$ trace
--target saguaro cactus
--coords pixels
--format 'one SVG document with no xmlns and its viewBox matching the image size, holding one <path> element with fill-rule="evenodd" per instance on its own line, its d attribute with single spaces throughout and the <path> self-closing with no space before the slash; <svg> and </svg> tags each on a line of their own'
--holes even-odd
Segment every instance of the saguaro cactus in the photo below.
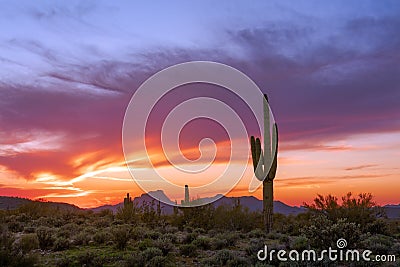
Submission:
<svg viewBox="0 0 400 267">
<path fill-rule="evenodd" d="M 273 216 L 273 181 L 275 177 L 277 168 L 278 135 L 277 123 L 274 123 L 272 131 L 272 139 L 271 141 L 270 122 L 270 113 L 267 95 L 264 94 L 263 111 L 264 109 L 264 152 L 261 146 L 260 138 L 251 137 L 251 148 L 254 171 L 255 174 L 258 179 L 263 182 L 263 212 L 265 229 L 268 233 L 272 230 Z M 275 150 L 271 149 L 273 142 L 275 145 Z"/>
</svg>

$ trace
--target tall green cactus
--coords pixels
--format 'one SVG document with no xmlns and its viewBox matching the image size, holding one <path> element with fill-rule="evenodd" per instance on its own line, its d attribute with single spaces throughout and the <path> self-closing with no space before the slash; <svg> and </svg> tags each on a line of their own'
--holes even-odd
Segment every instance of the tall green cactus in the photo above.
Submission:
<svg viewBox="0 0 400 267">
<path fill-rule="evenodd" d="M 277 168 L 278 137 L 277 123 L 274 123 L 272 131 L 272 143 L 271 141 L 270 126 L 270 115 L 267 95 L 264 94 L 263 106 L 264 114 L 264 152 L 261 146 L 260 138 L 256 138 L 252 135 L 250 140 L 254 172 L 258 179 L 263 182 L 263 213 L 265 230 L 269 233 L 272 229 L 273 219 L 273 181 L 275 177 Z M 275 149 L 271 150 L 271 143 L 275 144 Z"/>
</svg>

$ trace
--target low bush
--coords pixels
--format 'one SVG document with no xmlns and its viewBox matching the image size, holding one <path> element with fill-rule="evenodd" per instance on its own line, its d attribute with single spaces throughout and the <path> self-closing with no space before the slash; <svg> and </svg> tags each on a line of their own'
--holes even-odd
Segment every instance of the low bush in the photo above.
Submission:
<svg viewBox="0 0 400 267">
<path fill-rule="evenodd" d="M 153 245 L 154 241 L 150 239 L 145 239 L 141 241 L 138 244 L 138 248 L 142 251 L 146 250 L 148 248 L 153 247 Z"/>
<path fill-rule="evenodd" d="M 169 252 L 173 250 L 174 247 L 170 240 L 162 238 L 155 241 L 154 245 L 162 251 L 164 257 L 165 256 L 169 253 Z"/>
<path fill-rule="evenodd" d="M 68 249 L 70 246 L 69 240 L 67 238 L 63 237 L 61 237 L 57 238 L 54 242 L 54 250 L 56 251 L 60 251 Z"/>
<path fill-rule="evenodd" d="M 211 249 L 214 250 L 218 250 L 223 249 L 227 247 L 228 247 L 229 244 L 228 244 L 226 239 L 224 239 L 212 238 L 211 241 Z"/>
<path fill-rule="evenodd" d="M 161 256 L 163 255 L 162 251 L 158 248 L 154 247 L 150 247 L 146 249 L 142 252 L 143 258 L 144 258 L 146 262 L 150 261 L 151 259 L 157 256 Z"/>
<path fill-rule="evenodd" d="M 87 245 L 91 239 L 91 234 L 84 231 L 77 234 L 73 237 L 73 244 L 76 245 L 80 246 L 81 245 Z"/>
<path fill-rule="evenodd" d="M 193 232 L 191 233 L 186 234 L 183 240 L 184 245 L 185 244 L 189 244 L 191 243 L 197 238 L 198 234 Z"/>
<path fill-rule="evenodd" d="M 185 244 L 180 246 L 180 253 L 182 256 L 193 257 L 197 256 L 197 247 L 193 244 Z"/>
<path fill-rule="evenodd" d="M 38 238 L 36 234 L 25 234 L 27 235 L 22 235 L 18 243 L 18 246 L 23 253 L 27 253 L 31 251 L 31 250 L 38 249 L 39 247 L 39 242 Z"/>
<path fill-rule="evenodd" d="M 129 233 L 129 229 L 125 226 L 121 226 L 112 230 L 114 240 L 118 249 L 125 249 L 126 245 L 130 238 Z"/>
<path fill-rule="evenodd" d="M 205 250 L 209 250 L 211 247 L 211 243 L 212 239 L 208 237 L 202 236 L 200 237 L 199 237 L 195 240 L 193 242 L 194 245 L 198 248 Z"/>
<path fill-rule="evenodd" d="M 97 243 L 98 244 L 103 244 L 112 239 L 112 235 L 107 231 L 100 231 L 96 233 L 95 233 L 93 237 L 93 241 Z"/>
<path fill-rule="evenodd" d="M 51 228 L 46 227 L 42 226 L 42 227 L 37 228 L 36 232 L 39 243 L 39 245 L 42 250 L 52 247 L 54 241 L 53 236 L 53 232 Z"/>
</svg>

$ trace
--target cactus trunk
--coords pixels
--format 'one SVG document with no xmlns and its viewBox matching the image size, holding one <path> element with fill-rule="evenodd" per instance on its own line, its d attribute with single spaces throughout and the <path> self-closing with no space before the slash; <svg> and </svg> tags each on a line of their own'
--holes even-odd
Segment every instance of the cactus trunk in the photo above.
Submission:
<svg viewBox="0 0 400 267">
<path fill-rule="evenodd" d="M 263 183 L 263 213 L 264 225 L 266 232 L 270 232 L 272 230 L 273 220 L 273 180 L 264 180 Z"/>
<path fill-rule="evenodd" d="M 270 113 L 267 95 L 264 95 L 263 103 L 264 121 L 264 151 L 261 147 L 261 143 L 260 138 L 256 138 L 252 135 L 250 142 L 255 176 L 261 181 L 263 181 L 263 213 L 265 230 L 269 233 L 272 229 L 273 221 L 273 180 L 274 180 L 277 168 L 278 135 L 277 124 L 274 123 L 272 131 L 272 140 L 271 140 L 270 117 Z M 272 142 L 275 142 L 274 152 L 272 149 Z"/>
</svg>

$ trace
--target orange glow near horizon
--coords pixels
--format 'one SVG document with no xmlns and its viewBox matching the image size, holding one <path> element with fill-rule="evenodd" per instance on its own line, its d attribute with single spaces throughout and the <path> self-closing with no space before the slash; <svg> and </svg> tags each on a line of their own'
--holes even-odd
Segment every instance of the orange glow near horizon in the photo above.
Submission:
<svg viewBox="0 0 400 267">
<path fill-rule="evenodd" d="M 287 204 L 299 206 L 310 202 L 319 194 L 325 195 L 332 194 L 339 197 L 349 192 L 356 194 L 363 192 L 371 192 L 379 205 L 400 203 L 398 196 L 400 172 L 397 165 L 399 142 L 400 133 L 393 133 L 384 135 L 364 135 L 356 136 L 337 144 L 327 144 L 323 147 L 318 148 L 289 150 L 279 150 L 278 170 L 274 184 L 274 194 L 275 200 L 279 200 Z M 5 168 L 0 166 L 0 195 L 25 197 L 33 199 L 43 198 L 49 201 L 67 202 L 83 208 L 88 208 L 108 204 L 115 204 L 121 202 L 125 194 L 129 192 L 134 196 L 139 196 L 144 192 L 133 180 L 128 171 L 124 161 L 117 161 L 118 157 L 112 156 L 105 158 L 101 157 L 102 153 L 95 151 L 76 156 L 70 163 L 81 174 L 71 179 L 67 179 L 50 171 L 36 172 L 33 179 L 29 180 L 20 177 L 15 173 Z M 243 178 L 227 195 L 232 196 L 239 196 L 252 195 L 258 198 L 263 197 L 261 188 L 251 194 L 248 190 L 248 184 L 253 174 L 251 169 L 247 169 Z M 179 200 L 183 198 L 183 192 L 173 192 L 167 196 L 172 200 Z M 175 181 L 185 185 L 185 177 L 183 173 L 181 177 L 175 177 Z M 142 166 L 138 156 L 137 166 L 143 170 L 144 176 L 148 166 Z M 223 168 L 224 161 L 215 162 Z M 331 149 L 335 147 L 346 147 L 346 149 Z M 161 163 L 162 168 L 170 169 Z"/>
</svg>

